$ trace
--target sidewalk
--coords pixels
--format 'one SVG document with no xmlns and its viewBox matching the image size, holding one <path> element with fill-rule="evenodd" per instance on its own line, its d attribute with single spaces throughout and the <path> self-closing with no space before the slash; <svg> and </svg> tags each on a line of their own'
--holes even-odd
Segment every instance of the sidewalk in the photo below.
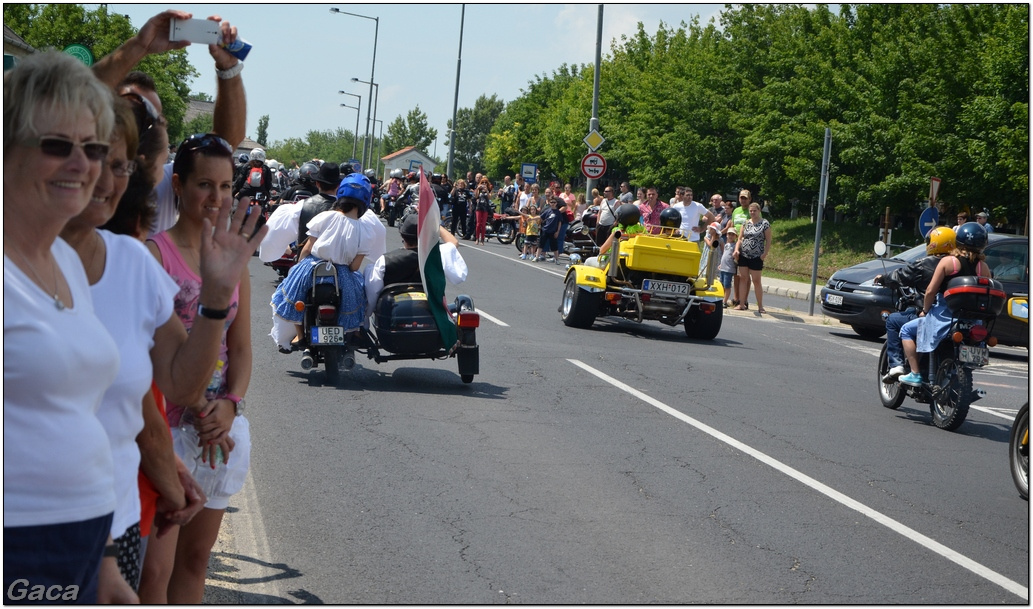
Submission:
<svg viewBox="0 0 1033 609">
<path fill-rule="evenodd" d="M 771 294 L 805 301 L 809 300 L 810 296 L 811 286 L 809 282 L 802 282 L 763 277 L 762 275 L 762 285 L 765 294 Z M 824 284 L 820 279 L 815 286 L 815 303 L 820 305 L 820 291 Z"/>
</svg>

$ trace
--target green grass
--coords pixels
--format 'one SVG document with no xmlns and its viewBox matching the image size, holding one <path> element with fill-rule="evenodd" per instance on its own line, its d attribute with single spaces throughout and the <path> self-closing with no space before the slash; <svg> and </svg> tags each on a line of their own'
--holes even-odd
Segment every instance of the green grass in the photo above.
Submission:
<svg viewBox="0 0 1033 609">
<path fill-rule="evenodd" d="M 809 282 L 812 271 L 816 225 L 806 217 L 793 220 L 772 220 L 772 250 L 765 262 L 764 275 L 782 279 Z M 834 271 L 874 258 L 872 247 L 878 236 L 878 228 L 846 222 L 836 223 L 825 221 L 822 225 L 822 237 L 819 251 L 817 276 L 819 285 L 823 284 Z"/>
</svg>

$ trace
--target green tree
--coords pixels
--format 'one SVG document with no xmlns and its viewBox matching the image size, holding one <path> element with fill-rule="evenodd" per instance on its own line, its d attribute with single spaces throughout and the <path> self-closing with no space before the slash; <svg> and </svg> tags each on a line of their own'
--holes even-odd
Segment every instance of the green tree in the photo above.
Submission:
<svg viewBox="0 0 1033 609">
<path fill-rule="evenodd" d="M 4 4 L 4 23 L 39 51 L 51 48 L 62 49 L 71 44 L 81 44 L 89 48 L 98 61 L 138 32 L 124 15 L 109 13 L 105 4 L 90 10 L 79 4 Z M 157 92 L 163 103 L 163 113 L 168 121 L 169 138 L 171 142 L 180 141 L 184 132 L 184 117 L 190 91 L 188 82 L 199 74 L 188 62 L 185 49 L 145 57 L 136 68 L 148 74 L 155 80 Z"/>
<path fill-rule="evenodd" d="M 437 130 L 429 126 L 427 115 L 419 109 L 418 104 L 413 110 L 409 111 L 404 120 L 400 115 L 388 125 L 387 132 L 384 137 L 384 150 L 389 153 L 411 146 L 425 153 L 437 137 Z"/>
<path fill-rule="evenodd" d="M 456 175 L 465 175 L 468 171 L 481 172 L 485 169 L 484 156 L 488 135 L 504 107 L 504 102 L 493 95 L 489 98 L 483 95 L 476 100 L 473 108 L 458 108 L 456 119 L 457 127 L 453 128 L 451 118 L 447 121 L 449 140 L 451 146 L 451 137 L 455 138 L 453 169 Z"/>
<path fill-rule="evenodd" d="M 192 92 L 189 96 L 189 100 L 195 101 L 210 102 L 214 102 L 212 96 L 207 93 L 203 92 Z"/>
<path fill-rule="evenodd" d="M 270 118 L 269 115 L 264 115 L 259 118 L 257 130 L 257 142 L 265 148 L 267 145 L 268 127 Z"/>
<path fill-rule="evenodd" d="M 188 134 L 205 133 L 209 133 L 214 130 L 213 119 L 213 115 L 208 113 L 201 113 L 189 121 L 184 125 L 184 132 Z"/>
</svg>

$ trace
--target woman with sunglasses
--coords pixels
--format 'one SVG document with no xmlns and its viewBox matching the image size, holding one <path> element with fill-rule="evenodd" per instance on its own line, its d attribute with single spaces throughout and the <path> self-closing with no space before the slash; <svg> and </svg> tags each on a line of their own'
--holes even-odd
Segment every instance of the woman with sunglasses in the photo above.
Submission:
<svg viewBox="0 0 1033 609">
<path fill-rule="evenodd" d="M 115 125 L 108 155 L 87 208 L 64 227 L 60 236 L 76 250 L 86 272 L 98 318 L 118 341 L 120 362 L 114 384 L 106 391 L 96 412 L 107 432 L 115 465 L 115 487 L 117 502 L 111 533 L 119 550 L 119 564 L 124 578 L 135 590 L 141 577 L 141 508 L 138 481 L 141 452 L 136 440 L 145 427 L 145 416 L 151 425 L 166 426 L 153 404 L 145 410 L 142 403 L 154 377 L 161 392 L 177 404 L 199 403 L 215 368 L 222 336 L 222 322 L 198 320 L 189 335 L 173 308 L 178 286 L 138 239 L 97 229 L 112 217 L 136 167 L 137 122 L 127 102 L 118 98 L 115 103 Z M 257 217 L 243 223 L 243 213 L 230 224 L 228 208 L 220 211 L 216 232 L 206 241 L 201 253 L 202 292 L 200 301 L 214 308 L 226 307 L 255 246 L 239 233 L 253 232 Z M 158 480 L 166 514 L 183 510 L 190 503 L 178 478 L 170 443 L 166 445 L 168 452 L 159 455 L 168 468 Z M 174 521 L 185 522 L 197 509 L 185 514 L 171 514 Z"/>
<path fill-rule="evenodd" d="M 50 52 L 28 55 L 4 76 L 4 584 L 8 603 L 18 580 L 59 590 L 65 599 L 85 603 L 135 601 L 135 595 L 119 574 L 110 534 L 116 504 L 111 446 L 95 409 L 115 377 L 120 357 L 115 342 L 96 316 L 85 273 L 76 253 L 59 235 L 63 226 L 87 206 L 106 157 L 113 118 L 110 93 L 80 61 L 64 53 Z"/>
<path fill-rule="evenodd" d="M 195 403 L 178 403 L 169 398 L 167 413 L 178 455 L 198 479 L 214 473 L 205 508 L 188 523 L 164 537 L 149 541 L 147 563 L 153 563 L 156 572 L 170 574 L 167 587 L 160 580 L 152 583 L 156 589 L 166 588 L 168 603 L 195 604 L 202 602 L 208 560 L 230 497 L 241 489 L 249 467 L 250 447 L 248 420 L 243 416 L 244 400 L 251 374 L 250 287 L 247 266 L 239 267 L 239 281 L 228 300 L 207 300 L 209 288 L 202 281 L 206 259 L 212 246 L 212 228 L 225 226 L 232 203 L 233 150 L 225 140 L 214 134 L 201 134 L 190 137 L 178 147 L 172 169 L 172 186 L 179 203 L 180 217 L 170 230 L 153 236 L 146 245 L 180 288 L 175 297 L 175 311 L 189 332 L 203 324 L 219 327 L 221 342 L 217 359 L 203 398 Z M 265 227 L 252 235 L 256 220 L 233 220 L 229 236 L 248 241 L 248 255 L 256 248 L 266 231 Z"/>
</svg>

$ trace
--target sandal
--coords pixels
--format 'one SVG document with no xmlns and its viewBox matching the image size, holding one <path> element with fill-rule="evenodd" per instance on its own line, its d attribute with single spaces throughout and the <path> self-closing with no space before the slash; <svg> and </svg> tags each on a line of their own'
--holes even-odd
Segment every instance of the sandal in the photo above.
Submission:
<svg viewBox="0 0 1033 609">
<path fill-rule="evenodd" d="M 759 307 L 758 310 L 758 312 L 762 314 L 766 313 L 766 309 L 762 308 L 764 307 Z"/>
<path fill-rule="evenodd" d="M 743 311 L 747 310 L 746 307 L 744 307 L 741 305 L 734 307 L 734 310 L 739 311 Z"/>
</svg>

